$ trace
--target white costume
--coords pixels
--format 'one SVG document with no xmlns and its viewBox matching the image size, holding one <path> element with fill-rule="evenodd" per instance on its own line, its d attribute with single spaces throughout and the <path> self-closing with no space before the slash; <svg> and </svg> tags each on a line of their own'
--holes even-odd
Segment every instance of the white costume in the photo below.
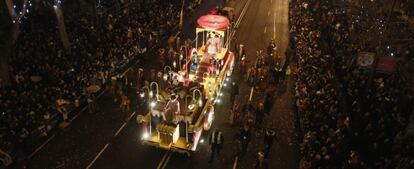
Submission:
<svg viewBox="0 0 414 169">
<path fill-rule="evenodd" d="M 215 54 L 217 52 L 221 50 L 220 45 L 220 38 L 216 37 L 214 37 L 210 38 L 207 42 L 207 53 L 211 54 Z"/>
<path fill-rule="evenodd" d="M 179 102 L 176 98 L 174 99 L 169 100 L 165 107 L 165 116 L 167 117 L 167 121 L 173 121 L 171 120 L 177 121 L 177 117 L 180 112 L 180 104 Z"/>
</svg>

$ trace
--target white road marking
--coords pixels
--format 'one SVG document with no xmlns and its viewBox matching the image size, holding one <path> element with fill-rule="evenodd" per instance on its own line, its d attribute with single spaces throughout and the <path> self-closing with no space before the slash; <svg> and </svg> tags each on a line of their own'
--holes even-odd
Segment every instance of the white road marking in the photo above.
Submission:
<svg viewBox="0 0 414 169">
<path fill-rule="evenodd" d="M 267 31 L 267 26 L 265 26 L 264 31 L 265 34 Z"/>
<path fill-rule="evenodd" d="M 233 164 L 233 169 L 236 169 L 238 161 L 238 157 L 237 155 Z"/>
<path fill-rule="evenodd" d="M 137 112 L 133 112 L 130 116 L 127 121 L 123 123 L 123 124 L 117 131 L 114 136 L 116 137 L 123 129 L 126 125 L 136 113 Z"/>
<path fill-rule="evenodd" d="M 131 120 L 131 119 L 136 113 L 137 112 L 133 112 L 130 116 L 128 120 L 128 121 Z"/>
<path fill-rule="evenodd" d="M 39 151 L 47 144 L 56 136 L 54 135 L 53 135 L 49 138 L 42 144 L 31 154 L 30 153 L 29 158 L 31 158 Z"/>
<path fill-rule="evenodd" d="M 251 101 L 253 96 L 254 87 L 251 87 L 250 96 L 249 97 L 249 101 Z"/>
<path fill-rule="evenodd" d="M 251 1 L 252 0 L 248 0 L 243 8 L 241 13 L 236 22 L 234 26 L 234 28 L 237 28 L 241 22 L 244 17 L 244 13 L 245 14 L 247 10 L 249 5 L 250 5 Z M 236 30 L 231 32 L 233 33 L 230 35 L 230 39 L 232 39 L 234 36 L 236 32 Z"/>
<path fill-rule="evenodd" d="M 268 14 L 269 17 L 271 13 L 269 9 Z"/>
<path fill-rule="evenodd" d="M 166 157 L 170 156 L 171 152 L 170 154 L 170 150 L 168 150 L 164 155 L 162 159 L 159 164 L 158 163 L 157 169 L 162 169 L 163 166 L 164 168 L 164 161 L 168 158 Z"/>
<path fill-rule="evenodd" d="M 87 169 L 91 168 L 95 162 L 106 149 L 109 145 L 110 144 L 106 144 L 100 151 L 97 155 L 93 160 L 86 168 Z"/>
<path fill-rule="evenodd" d="M 126 125 L 128 123 L 124 122 L 123 124 L 118 130 L 115 134 L 114 136 L 116 137 Z"/>
<path fill-rule="evenodd" d="M 170 153 L 167 158 L 164 162 L 163 167 L 160 169 L 165 169 L 172 155 L 172 153 Z"/>
</svg>

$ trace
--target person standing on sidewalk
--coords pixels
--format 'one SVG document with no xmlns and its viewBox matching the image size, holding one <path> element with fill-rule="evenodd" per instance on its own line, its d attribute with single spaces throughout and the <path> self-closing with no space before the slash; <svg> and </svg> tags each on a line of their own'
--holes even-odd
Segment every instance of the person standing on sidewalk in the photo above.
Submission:
<svg viewBox="0 0 414 169">
<path fill-rule="evenodd" d="M 272 129 L 267 129 L 264 136 L 264 158 L 267 158 L 270 152 L 273 142 L 273 141 L 276 137 L 275 131 Z"/>
<path fill-rule="evenodd" d="M 240 134 L 240 138 L 239 138 L 241 143 L 242 153 L 241 151 L 241 156 L 243 156 L 247 153 L 248 145 L 251 139 L 251 133 L 249 127 L 246 125 L 245 125 L 242 130 Z"/>
<path fill-rule="evenodd" d="M 220 152 L 223 146 L 223 143 L 224 141 L 222 132 L 218 129 L 216 128 L 211 134 L 209 139 L 209 143 L 211 147 L 211 154 L 210 158 L 209 163 L 212 163 L 214 159 L 214 157 L 216 153 L 220 156 Z"/>
</svg>

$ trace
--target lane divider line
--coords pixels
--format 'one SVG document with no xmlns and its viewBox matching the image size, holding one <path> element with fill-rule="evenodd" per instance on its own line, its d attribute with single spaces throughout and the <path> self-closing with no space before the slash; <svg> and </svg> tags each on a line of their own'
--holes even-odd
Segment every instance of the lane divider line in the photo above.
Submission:
<svg viewBox="0 0 414 169">
<path fill-rule="evenodd" d="M 267 31 L 267 26 L 265 26 L 264 31 L 265 34 Z"/>
<path fill-rule="evenodd" d="M 170 150 L 168 150 L 164 155 L 157 167 L 157 169 L 161 169 L 164 165 L 164 161 L 166 160 L 167 156 L 169 156 L 170 152 Z"/>
<path fill-rule="evenodd" d="M 128 120 L 128 121 L 132 119 L 132 117 L 136 114 L 135 110 L 130 116 Z"/>
<path fill-rule="evenodd" d="M 238 157 L 237 155 L 233 164 L 233 169 L 236 169 L 238 161 Z"/>
<path fill-rule="evenodd" d="M 234 27 L 235 30 L 231 32 L 230 39 L 234 39 L 232 38 L 234 37 L 238 27 L 244 17 L 245 14 L 251 2 L 251 0 L 248 0 L 242 10 L 242 11 L 235 24 Z"/>
<path fill-rule="evenodd" d="M 127 121 L 124 122 L 114 135 L 115 138 L 123 129 L 132 118 L 136 113 L 137 112 L 133 112 L 130 116 Z"/>
<path fill-rule="evenodd" d="M 109 145 L 108 142 L 100 151 L 95 157 L 91 163 L 86 167 L 86 169 L 90 169 L 96 161 L 106 149 Z"/>
<path fill-rule="evenodd" d="M 114 135 L 115 138 L 122 130 L 125 126 L 126 126 L 127 122 L 124 122 L 123 124 L 117 131 Z"/>
<path fill-rule="evenodd" d="M 29 156 L 29 160 L 31 158 L 39 151 L 47 144 L 56 136 L 55 134 L 50 137 L 42 144 L 31 154 Z"/>
<path fill-rule="evenodd" d="M 167 158 L 164 162 L 163 167 L 160 169 L 165 169 L 173 153 L 170 153 Z"/>
</svg>

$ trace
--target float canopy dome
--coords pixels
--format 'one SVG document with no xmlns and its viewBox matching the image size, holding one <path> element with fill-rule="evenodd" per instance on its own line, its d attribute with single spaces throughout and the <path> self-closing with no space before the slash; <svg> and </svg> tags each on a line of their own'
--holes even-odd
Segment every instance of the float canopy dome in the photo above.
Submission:
<svg viewBox="0 0 414 169">
<path fill-rule="evenodd" d="M 206 29 L 221 30 L 227 28 L 229 24 L 229 20 L 225 17 L 220 15 L 213 15 L 210 14 L 202 16 L 197 20 L 198 25 Z"/>
</svg>

